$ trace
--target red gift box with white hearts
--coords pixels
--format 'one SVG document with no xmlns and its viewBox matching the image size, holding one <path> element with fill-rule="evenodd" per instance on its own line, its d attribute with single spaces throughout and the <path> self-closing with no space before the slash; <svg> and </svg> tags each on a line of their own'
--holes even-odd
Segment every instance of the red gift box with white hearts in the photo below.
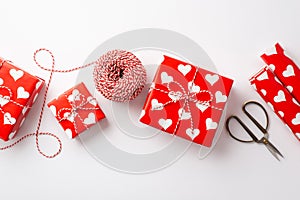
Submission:
<svg viewBox="0 0 300 200">
<path fill-rule="evenodd" d="M 25 118 L 30 109 L 37 98 L 40 91 L 44 85 L 44 80 L 38 77 L 32 75 L 21 69 L 17 67 L 12 63 L 0 58 L 0 125 L 0 138 L 5 141 L 7 141 L 13 138 L 25 120 Z"/>
<path fill-rule="evenodd" d="M 258 72 L 252 77 L 250 79 L 251 84 L 259 94 L 271 108 L 276 114 L 287 126 L 294 134 L 299 141 L 300 139 L 300 107 L 299 103 L 300 97 L 300 70 L 297 66 L 286 53 L 282 47 L 277 43 L 273 49 L 267 53 L 266 53 L 261 56 L 268 66 L 265 67 Z"/>
<path fill-rule="evenodd" d="M 233 80 L 220 75 L 167 56 L 164 56 L 164 60 L 158 68 L 144 105 L 141 115 L 140 121 L 144 123 L 166 132 L 183 138 L 205 146 L 211 146 L 215 134 L 219 124 L 220 119 L 233 83 Z"/>
<path fill-rule="evenodd" d="M 85 83 L 79 83 L 79 84 L 71 88 L 55 99 L 48 103 L 48 106 L 54 115 L 69 138 L 74 138 L 85 130 L 92 126 L 105 117 L 105 116 L 98 104 L 96 100 L 90 93 L 84 84 Z"/>
</svg>

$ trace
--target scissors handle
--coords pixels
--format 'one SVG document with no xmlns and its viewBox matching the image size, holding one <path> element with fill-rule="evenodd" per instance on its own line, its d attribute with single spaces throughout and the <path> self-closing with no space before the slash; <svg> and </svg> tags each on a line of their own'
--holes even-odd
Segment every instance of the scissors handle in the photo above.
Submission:
<svg viewBox="0 0 300 200">
<path fill-rule="evenodd" d="M 233 115 L 234 116 L 230 116 L 226 121 L 226 128 L 229 133 L 230 136 L 234 139 L 240 142 L 248 143 L 251 142 L 256 142 L 260 141 L 258 139 L 250 129 L 245 125 L 243 121 L 241 121 L 238 117 Z M 230 129 L 230 121 L 234 120 L 233 119 L 237 121 L 242 127 L 249 135 L 252 139 L 253 140 L 244 140 L 240 139 L 233 135 Z"/>
<path fill-rule="evenodd" d="M 249 101 L 245 103 L 242 108 L 243 111 L 247 116 L 260 130 L 260 131 L 264 133 L 264 135 L 267 135 L 268 134 L 267 130 L 269 126 L 269 117 L 266 110 L 265 109 L 261 104 L 255 101 Z M 265 115 L 266 119 L 266 127 L 264 127 L 251 115 L 247 109 L 248 106 L 250 105 L 253 104 L 260 107 L 263 111 Z"/>
</svg>

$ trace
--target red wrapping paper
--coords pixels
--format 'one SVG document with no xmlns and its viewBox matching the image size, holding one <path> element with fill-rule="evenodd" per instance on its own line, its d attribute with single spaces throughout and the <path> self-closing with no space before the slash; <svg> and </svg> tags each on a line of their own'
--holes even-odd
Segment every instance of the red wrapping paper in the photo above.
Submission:
<svg viewBox="0 0 300 200">
<path fill-rule="evenodd" d="M 255 89 L 258 93 L 267 103 L 277 115 L 291 130 L 294 133 L 298 140 L 300 140 L 300 107 L 297 101 L 296 101 L 288 90 L 288 89 L 283 86 L 279 79 L 277 79 L 271 69 L 267 66 L 262 69 L 250 79 L 250 83 Z"/>
<path fill-rule="evenodd" d="M 179 60 L 166 56 L 165 55 L 164 60 L 158 68 L 144 105 L 140 121 L 153 127 L 205 146 L 211 146 L 214 136 L 219 124 L 218 124 L 232 86 L 233 81 L 230 79 L 209 71 L 197 67 Z"/>
<path fill-rule="evenodd" d="M 92 126 L 105 117 L 105 116 L 98 104 L 96 100 L 90 93 L 84 84 L 85 83 L 81 83 L 68 90 L 61 95 L 55 99 L 48 103 L 48 106 L 54 115 L 69 138 L 74 138 L 85 130 Z"/>
<path fill-rule="evenodd" d="M 0 138 L 5 141 L 13 139 L 20 127 L 23 123 L 27 114 L 38 96 L 40 91 L 44 85 L 44 81 L 38 77 L 34 76 L 19 68 L 10 62 L 5 61 L 0 58 L 0 63 L 2 63 L 0 70 L 0 134 Z"/>
<path fill-rule="evenodd" d="M 285 50 L 277 43 L 273 49 L 269 52 L 262 55 L 261 57 L 273 72 L 278 79 L 279 79 L 283 86 L 287 88 L 291 95 L 296 98 L 297 101 L 300 102 L 300 70 L 299 68 L 292 59 L 287 56 Z"/>
</svg>

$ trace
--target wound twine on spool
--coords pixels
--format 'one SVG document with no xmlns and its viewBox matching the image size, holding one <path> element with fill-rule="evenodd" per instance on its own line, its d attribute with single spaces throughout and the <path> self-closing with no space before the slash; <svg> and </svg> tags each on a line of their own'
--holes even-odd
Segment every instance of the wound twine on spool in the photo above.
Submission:
<svg viewBox="0 0 300 200">
<path fill-rule="evenodd" d="M 67 73 L 95 65 L 93 76 L 96 88 L 105 98 L 115 101 L 123 102 L 131 100 L 138 96 L 144 87 L 146 82 L 146 71 L 140 60 L 132 53 L 122 50 L 112 50 L 103 55 L 97 60 L 93 62 L 77 67 L 65 70 L 59 69 L 55 69 L 55 59 L 53 54 L 49 49 L 42 48 L 35 51 L 33 58 L 36 65 L 43 70 L 50 71 L 49 81 L 47 83 L 43 99 L 43 103 L 39 117 L 36 132 L 27 134 L 23 136 L 11 144 L 0 148 L 0 150 L 5 150 L 11 148 L 22 141 L 31 136 L 35 136 L 35 142 L 38 152 L 43 156 L 47 158 L 53 158 L 60 154 L 62 150 L 62 143 L 58 136 L 49 132 L 40 132 L 40 129 L 48 92 L 53 75 L 54 72 Z M 56 153 L 49 155 L 45 153 L 40 149 L 39 140 L 39 135 L 47 135 L 55 138 L 59 144 L 59 148 Z M 51 68 L 43 67 L 37 60 L 37 54 L 43 51 L 47 52 L 50 56 L 52 60 Z"/>
</svg>

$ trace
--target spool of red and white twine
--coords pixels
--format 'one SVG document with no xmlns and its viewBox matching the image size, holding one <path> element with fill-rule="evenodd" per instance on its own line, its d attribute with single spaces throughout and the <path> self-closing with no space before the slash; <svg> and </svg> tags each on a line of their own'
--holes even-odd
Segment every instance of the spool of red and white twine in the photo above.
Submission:
<svg viewBox="0 0 300 200">
<path fill-rule="evenodd" d="M 0 150 L 5 150 L 14 146 L 30 136 L 35 136 L 35 141 L 38 152 L 46 158 L 55 158 L 62 150 L 62 143 L 58 136 L 49 132 L 40 132 L 40 129 L 48 92 L 53 75 L 53 72 L 66 73 L 82 69 L 87 67 L 94 66 L 93 77 L 96 89 L 106 98 L 113 101 L 124 102 L 132 100 L 138 96 L 144 87 L 146 82 L 146 71 L 140 60 L 132 53 L 124 50 L 112 50 L 103 55 L 97 60 L 93 62 L 77 67 L 65 70 L 59 69 L 55 69 L 55 60 L 54 56 L 50 50 L 43 48 L 36 50 L 33 57 L 35 64 L 42 69 L 50 72 L 49 80 L 46 86 L 41 110 L 38 121 L 37 127 L 35 132 L 24 135 L 16 141 L 9 145 L 0 148 Z M 40 149 L 39 142 L 39 135 L 47 135 L 55 138 L 59 144 L 59 148 L 56 153 L 49 155 L 45 153 Z M 37 60 L 37 54 L 43 51 L 47 52 L 51 56 L 52 62 L 51 68 L 43 67 Z"/>
</svg>

